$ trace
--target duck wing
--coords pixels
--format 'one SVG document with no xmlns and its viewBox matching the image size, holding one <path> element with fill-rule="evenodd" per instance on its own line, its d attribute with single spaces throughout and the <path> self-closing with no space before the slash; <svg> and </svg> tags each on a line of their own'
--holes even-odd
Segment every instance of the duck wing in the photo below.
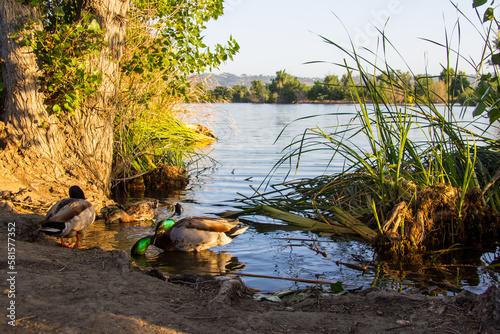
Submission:
<svg viewBox="0 0 500 334">
<path fill-rule="evenodd" d="M 78 232 L 86 229 L 95 221 L 95 210 L 90 202 L 81 199 L 67 198 L 56 203 L 48 212 L 45 220 L 39 230 L 47 234 L 64 236 L 68 235 L 72 232 Z"/>
<path fill-rule="evenodd" d="M 45 221 L 49 221 L 53 220 L 52 218 L 57 215 L 61 210 L 63 215 L 69 215 L 70 213 L 68 210 L 68 206 L 71 206 L 72 203 L 80 201 L 78 200 L 80 199 L 70 198 L 64 198 L 55 203 L 50 209 L 47 213 L 45 217 Z M 72 217 L 68 218 L 71 219 Z"/>
<path fill-rule="evenodd" d="M 81 215 L 84 211 L 93 212 L 95 217 L 95 211 L 91 203 L 85 200 L 79 199 L 68 198 L 60 201 L 55 204 L 53 208 L 50 209 L 46 216 L 46 221 L 66 222 L 71 220 L 75 217 Z"/>
<path fill-rule="evenodd" d="M 167 250 L 173 250 L 189 252 L 192 251 L 199 251 L 210 248 L 227 244 L 231 242 L 235 236 L 244 231 L 247 227 L 243 228 L 241 232 L 237 233 L 239 222 L 221 218 L 205 217 L 188 217 L 178 221 L 170 228 L 165 232 L 156 236 L 154 245 Z"/>
<path fill-rule="evenodd" d="M 223 232 L 223 233 L 231 231 L 236 226 L 240 224 L 240 222 L 236 220 L 228 220 L 223 218 L 205 217 L 188 217 L 178 221 L 173 227 L 180 227 L 190 229 L 194 229 L 202 231 L 217 232 Z"/>
</svg>

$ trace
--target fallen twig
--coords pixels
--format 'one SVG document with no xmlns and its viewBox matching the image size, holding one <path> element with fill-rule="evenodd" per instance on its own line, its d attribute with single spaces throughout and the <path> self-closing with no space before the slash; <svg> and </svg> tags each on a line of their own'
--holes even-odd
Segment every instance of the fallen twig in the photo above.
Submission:
<svg viewBox="0 0 500 334">
<path fill-rule="evenodd" d="M 364 273 L 367 269 L 369 267 L 365 266 L 361 266 L 356 264 L 346 263 L 338 261 L 337 261 L 335 262 L 338 266 L 343 265 L 349 268 L 356 270 L 362 271 L 364 275 Z"/>
<path fill-rule="evenodd" d="M 336 284 L 339 282 L 334 282 L 318 280 L 305 279 L 295 278 L 282 277 L 265 275 L 246 273 L 235 273 L 235 275 L 253 277 L 263 278 L 276 279 L 287 280 L 301 282 L 305 283 L 324 284 Z M 342 283 L 343 286 L 352 286 L 354 285 L 350 285 Z"/>
<path fill-rule="evenodd" d="M 322 242 L 337 242 L 339 241 L 331 240 L 319 240 L 313 239 L 299 238 L 295 238 L 289 237 L 291 238 L 283 237 L 272 238 L 278 240 L 284 240 L 301 241 L 305 241 Z"/>
</svg>

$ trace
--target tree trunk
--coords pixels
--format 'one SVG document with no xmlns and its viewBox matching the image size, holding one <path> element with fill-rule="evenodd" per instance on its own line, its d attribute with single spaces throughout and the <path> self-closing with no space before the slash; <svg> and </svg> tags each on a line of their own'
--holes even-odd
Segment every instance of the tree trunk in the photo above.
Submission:
<svg viewBox="0 0 500 334">
<path fill-rule="evenodd" d="M 76 110 L 74 115 L 66 114 L 58 117 L 48 114 L 44 105 L 44 96 L 40 80 L 43 74 L 39 67 L 36 56 L 30 47 L 21 45 L 13 36 L 30 18 L 35 21 L 35 28 L 40 30 L 41 24 L 39 11 L 34 7 L 20 3 L 16 0 L 1 0 L 0 5 L 0 56 L 3 60 L 2 73 L 5 86 L 5 101 L 2 119 L 6 126 L 6 138 L 1 156 L 4 167 L 8 168 L 18 180 L 38 191 L 46 191 L 52 188 L 66 190 L 68 185 L 77 184 L 92 193 L 109 195 L 113 147 L 113 121 L 117 104 L 116 96 L 120 75 L 119 63 L 125 38 L 125 19 L 128 9 L 128 0 L 83 0 L 83 8 L 95 15 L 98 22 L 106 31 L 103 37 L 108 45 L 93 62 L 90 66 L 98 68 L 103 75 L 103 82 L 97 94 L 87 100 L 81 110 Z"/>
</svg>

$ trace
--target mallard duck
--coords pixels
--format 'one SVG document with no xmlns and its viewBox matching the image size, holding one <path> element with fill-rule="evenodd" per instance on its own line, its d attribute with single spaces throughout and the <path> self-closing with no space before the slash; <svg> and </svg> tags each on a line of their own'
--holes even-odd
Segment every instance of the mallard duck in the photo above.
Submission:
<svg viewBox="0 0 500 334">
<path fill-rule="evenodd" d="M 118 209 L 114 210 L 107 214 L 105 222 L 106 224 L 119 223 L 128 223 L 136 221 L 145 220 L 154 220 L 156 212 L 158 205 L 158 201 L 149 201 L 145 202 L 140 202 L 131 204 L 127 206 L 123 209 Z"/>
<path fill-rule="evenodd" d="M 229 220 L 221 218 L 207 217 L 187 217 L 176 222 L 170 219 L 161 221 L 156 226 L 155 234 L 144 237 L 137 241 L 131 249 L 132 256 L 143 255 L 151 244 L 166 251 L 180 251 L 185 252 L 200 251 L 217 246 L 229 244 L 236 236 L 244 232 L 249 226 L 243 226 L 236 220 Z"/>
<path fill-rule="evenodd" d="M 80 236 L 94 221 L 96 215 L 95 210 L 91 203 L 86 200 L 84 193 L 80 187 L 76 186 L 72 186 L 69 190 L 69 198 L 65 198 L 57 202 L 50 209 L 47 213 L 44 221 L 43 221 L 39 230 L 43 233 L 61 238 L 61 246 L 71 247 L 72 245 L 65 243 L 62 238 L 74 236 L 76 233 L 76 242 L 75 247 L 78 248 Z"/>
</svg>

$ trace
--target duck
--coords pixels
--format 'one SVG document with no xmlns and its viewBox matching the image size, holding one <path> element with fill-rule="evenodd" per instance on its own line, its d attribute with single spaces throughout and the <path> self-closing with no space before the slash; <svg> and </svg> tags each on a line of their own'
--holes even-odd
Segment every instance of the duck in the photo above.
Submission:
<svg viewBox="0 0 500 334">
<path fill-rule="evenodd" d="M 52 206 L 47 213 L 38 231 L 53 236 L 61 238 L 61 246 L 79 248 L 80 235 L 93 224 L 96 214 L 94 207 L 90 202 L 86 200 L 83 190 L 77 186 L 73 186 L 69 188 L 69 198 L 61 199 Z M 76 235 L 76 244 L 69 244 L 64 242 L 64 238 L 71 237 Z"/>
<path fill-rule="evenodd" d="M 156 210 L 158 206 L 158 201 L 156 200 L 154 201 L 140 202 L 131 204 L 127 206 L 123 209 L 116 209 L 112 211 L 106 215 L 105 224 L 119 223 L 129 223 L 137 221 L 146 220 L 154 220 L 155 218 Z"/>
<path fill-rule="evenodd" d="M 234 238 L 247 230 L 248 226 L 241 225 L 238 220 L 231 220 L 220 218 L 201 216 L 203 217 L 187 217 L 176 221 L 169 219 L 159 221 L 156 226 L 155 234 L 143 237 L 134 244 L 131 250 L 131 256 L 138 256 L 143 255 L 151 244 L 166 251 L 197 252 L 217 246 L 229 244 Z"/>
</svg>

